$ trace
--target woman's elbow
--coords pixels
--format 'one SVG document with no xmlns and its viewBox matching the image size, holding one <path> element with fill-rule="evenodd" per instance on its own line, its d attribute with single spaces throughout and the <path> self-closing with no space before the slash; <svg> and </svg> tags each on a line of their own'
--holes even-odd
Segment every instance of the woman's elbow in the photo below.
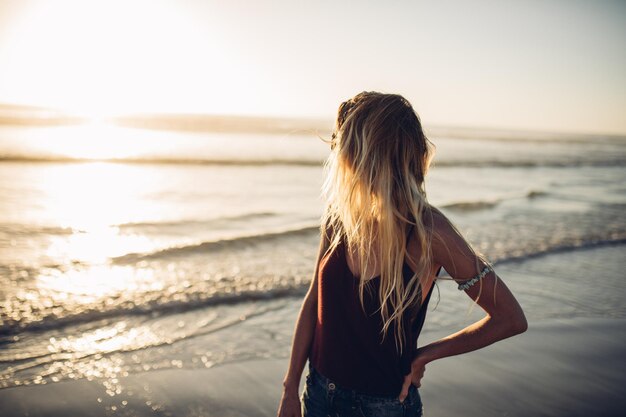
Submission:
<svg viewBox="0 0 626 417">
<path fill-rule="evenodd" d="M 521 311 L 519 314 L 499 316 L 492 316 L 491 318 L 495 320 L 496 325 L 499 330 L 500 338 L 506 338 L 514 336 L 525 332 L 528 328 L 528 324 L 525 316 Z"/>
<path fill-rule="evenodd" d="M 522 312 L 521 314 L 517 316 L 512 320 L 510 322 L 510 331 L 512 332 L 511 336 L 523 333 L 528 330 L 528 323 L 526 318 L 524 314 Z"/>
</svg>

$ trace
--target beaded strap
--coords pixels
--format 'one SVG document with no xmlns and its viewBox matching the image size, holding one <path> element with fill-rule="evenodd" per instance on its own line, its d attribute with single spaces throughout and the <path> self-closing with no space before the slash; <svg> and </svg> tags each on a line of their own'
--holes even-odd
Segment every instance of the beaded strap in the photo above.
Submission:
<svg viewBox="0 0 626 417">
<path fill-rule="evenodd" d="M 489 266 L 487 264 L 481 272 L 474 277 L 464 283 L 458 285 L 458 290 L 466 290 L 475 284 L 487 274 L 494 270 Z"/>
</svg>

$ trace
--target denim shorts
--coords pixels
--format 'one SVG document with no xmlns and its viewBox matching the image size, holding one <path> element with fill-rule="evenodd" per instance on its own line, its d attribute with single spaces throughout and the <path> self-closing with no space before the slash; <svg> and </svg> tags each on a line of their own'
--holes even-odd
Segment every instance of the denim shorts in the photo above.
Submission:
<svg viewBox="0 0 626 417">
<path fill-rule="evenodd" d="M 418 388 L 411 384 L 409 390 L 408 395 L 402 403 L 397 397 L 385 397 L 366 395 L 350 389 L 342 387 L 322 375 L 309 363 L 309 371 L 306 377 L 306 384 L 301 398 L 303 417 L 422 417 L 423 408 Z"/>
</svg>

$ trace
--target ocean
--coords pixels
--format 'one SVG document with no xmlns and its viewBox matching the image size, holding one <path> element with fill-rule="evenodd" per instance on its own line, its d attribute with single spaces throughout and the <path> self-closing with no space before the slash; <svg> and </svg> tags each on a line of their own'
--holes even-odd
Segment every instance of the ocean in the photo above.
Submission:
<svg viewBox="0 0 626 417">
<path fill-rule="evenodd" d="M 320 192 L 328 146 L 315 132 L 298 131 L 288 134 L 187 133 L 92 125 L 73 127 L 0 127 L 0 389 L 75 379 L 101 380 L 111 397 L 122 393 L 117 378 L 156 369 L 212 367 L 248 359 L 289 357 L 295 315 L 313 274 L 322 204 Z M 440 129 L 428 134 L 438 150 L 425 184 L 429 201 L 447 214 L 473 245 L 495 263 L 497 273 L 515 293 L 530 320 L 577 317 L 626 317 L 625 267 L 626 221 L 626 138 L 620 137 Z M 444 329 L 455 330 L 482 316 L 479 309 L 449 281 L 440 281 L 429 305 L 424 333 Z M 602 275 L 593 273 L 601 265 Z"/>
</svg>

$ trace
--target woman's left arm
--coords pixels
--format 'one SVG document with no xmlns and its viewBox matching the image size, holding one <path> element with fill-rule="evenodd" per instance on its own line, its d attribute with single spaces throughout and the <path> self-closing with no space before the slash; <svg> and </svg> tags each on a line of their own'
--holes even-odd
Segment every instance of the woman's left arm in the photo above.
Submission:
<svg viewBox="0 0 626 417">
<path fill-rule="evenodd" d="M 473 299 L 486 311 L 487 315 L 482 319 L 453 334 L 418 349 L 416 358 L 425 364 L 431 361 L 476 350 L 503 339 L 522 333 L 527 330 L 527 322 L 523 312 L 517 301 L 504 283 L 496 276 L 495 272 L 490 272 L 483 278 L 482 287 L 482 295 L 478 297 L 479 290 L 478 285 L 469 288 L 465 292 Z M 496 303 L 493 298 L 495 294 Z"/>
<path fill-rule="evenodd" d="M 526 331 L 528 326 L 523 310 L 514 296 L 502 280 L 492 271 L 490 271 L 477 282 L 465 290 L 466 294 L 474 300 L 487 314 L 484 318 L 451 335 L 419 348 L 416 356 L 412 363 L 412 372 L 406 376 L 399 398 L 401 402 L 407 394 L 411 383 L 419 387 L 427 362 L 476 350 L 498 341 Z M 435 220 L 435 229 L 438 237 L 433 240 L 432 250 L 434 261 L 441 266 L 456 280 L 463 282 L 467 281 L 479 274 L 486 265 L 472 250 L 466 241 L 440 212 Z"/>
</svg>

